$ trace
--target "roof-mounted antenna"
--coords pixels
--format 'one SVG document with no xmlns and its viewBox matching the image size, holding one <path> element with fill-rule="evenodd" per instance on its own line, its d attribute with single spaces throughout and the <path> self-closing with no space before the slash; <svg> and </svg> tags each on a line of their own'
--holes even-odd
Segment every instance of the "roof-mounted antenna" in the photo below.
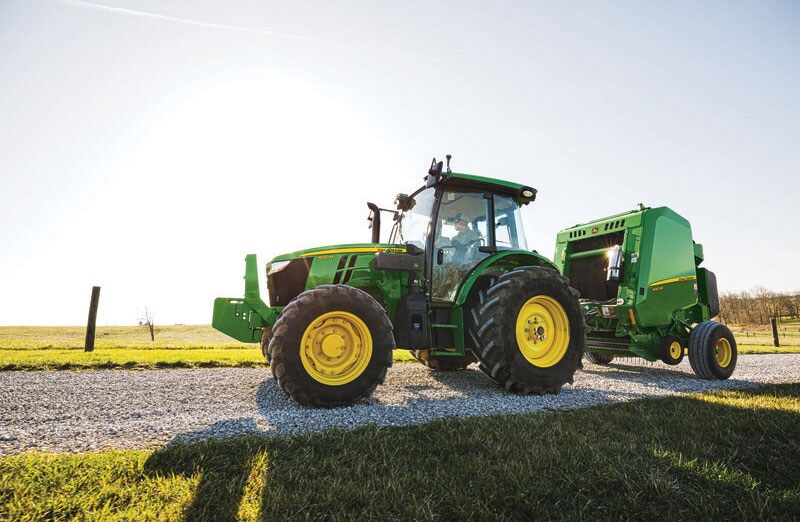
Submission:
<svg viewBox="0 0 800 522">
<path fill-rule="evenodd" d="M 451 153 L 446 155 L 447 165 L 447 173 L 450 174 L 452 173 L 450 166 L 450 161 L 452 157 Z"/>
</svg>

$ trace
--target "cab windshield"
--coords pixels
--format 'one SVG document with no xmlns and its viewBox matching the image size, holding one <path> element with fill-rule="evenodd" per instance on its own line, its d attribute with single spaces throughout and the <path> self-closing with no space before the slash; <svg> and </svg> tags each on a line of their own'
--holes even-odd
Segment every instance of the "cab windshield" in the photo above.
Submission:
<svg viewBox="0 0 800 522">
<path fill-rule="evenodd" d="M 411 209 L 402 213 L 398 216 L 391 233 L 390 240 L 391 243 L 409 243 L 424 250 L 428 234 L 431 211 L 434 203 L 435 189 L 433 187 L 425 189 L 414 197 L 415 203 Z"/>
</svg>

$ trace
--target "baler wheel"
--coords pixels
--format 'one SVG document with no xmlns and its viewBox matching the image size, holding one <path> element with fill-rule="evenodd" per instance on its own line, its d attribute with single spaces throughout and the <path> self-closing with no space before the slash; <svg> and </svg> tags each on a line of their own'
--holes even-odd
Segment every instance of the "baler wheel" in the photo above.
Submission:
<svg viewBox="0 0 800 522">
<path fill-rule="evenodd" d="M 702 379 L 711 380 L 717 379 L 722 380 L 729 378 L 732 374 L 735 368 L 737 360 L 737 346 L 732 332 L 723 324 L 711 321 L 705 321 L 698 324 L 691 332 L 689 338 L 689 360 L 692 368 L 698 377 Z"/>
<path fill-rule="evenodd" d="M 465 356 L 440 356 L 432 355 L 429 349 L 411 350 L 410 353 L 420 363 L 433 370 L 444 371 L 455 371 L 464 369 L 469 365 L 477 361 L 477 359 L 471 351 L 467 350 Z"/>
<path fill-rule="evenodd" d="M 392 353 L 395 347 L 391 324 L 383 308 L 367 292 L 345 285 L 321 285 L 302 293 L 284 308 L 273 328 L 269 349 L 272 373 L 281 388 L 302 406 L 335 407 L 351 405 L 371 395 L 375 388 L 384 381 L 387 369 L 392 365 Z"/>
<path fill-rule="evenodd" d="M 603 350 L 595 350 L 587 349 L 584 355 L 587 360 L 595 364 L 601 365 L 605 365 L 610 363 L 614 359 L 614 355 L 610 354 Z"/>
<path fill-rule="evenodd" d="M 474 333 L 478 346 L 475 353 L 481 363 L 480 369 L 508 391 L 516 393 L 558 393 L 564 384 L 573 382 L 574 373 L 581 365 L 581 360 L 586 342 L 586 326 L 576 290 L 569 286 L 569 281 L 554 270 L 543 267 L 521 267 L 501 275 L 489 288 L 482 303 L 473 315 L 477 328 Z"/>
<path fill-rule="evenodd" d="M 684 346 L 680 339 L 677 336 L 669 334 L 662 338 L 659 344 L 659 357 L 665 364 L 672 365 L 678 365 L 683 361 L 684 355 Z"/>
</svg>

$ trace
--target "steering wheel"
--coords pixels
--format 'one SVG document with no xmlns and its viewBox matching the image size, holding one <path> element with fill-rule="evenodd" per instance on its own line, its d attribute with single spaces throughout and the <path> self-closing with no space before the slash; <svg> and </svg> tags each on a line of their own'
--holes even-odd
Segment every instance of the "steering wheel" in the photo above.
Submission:
<svg viewBox="0 0 800 522">
<path fill-rule="evenodd" d="M 461 264 L 465 264 L 471 261 L 477 257 L 476 253 L 481 244 L 481 239 L 475 239 L 464 243 L 454 243 L 453 247 L 455 250 L 453 257 L 453 261 Z"/>
</svg>

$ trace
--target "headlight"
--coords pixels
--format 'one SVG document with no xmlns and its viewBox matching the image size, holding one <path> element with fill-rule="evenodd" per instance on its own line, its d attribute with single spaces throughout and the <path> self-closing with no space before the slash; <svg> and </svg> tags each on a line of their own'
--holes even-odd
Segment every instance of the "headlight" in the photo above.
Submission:
<svg viewBox="0 0 800 522">
<path fill-rule="evenodd" d="M 292 261 L 288 260 L 284 261 L 277 261 L 270 264 L 267 269 L 267 275 L 270 275 L 279 271 L 283 269 Z"/>
</svg>

